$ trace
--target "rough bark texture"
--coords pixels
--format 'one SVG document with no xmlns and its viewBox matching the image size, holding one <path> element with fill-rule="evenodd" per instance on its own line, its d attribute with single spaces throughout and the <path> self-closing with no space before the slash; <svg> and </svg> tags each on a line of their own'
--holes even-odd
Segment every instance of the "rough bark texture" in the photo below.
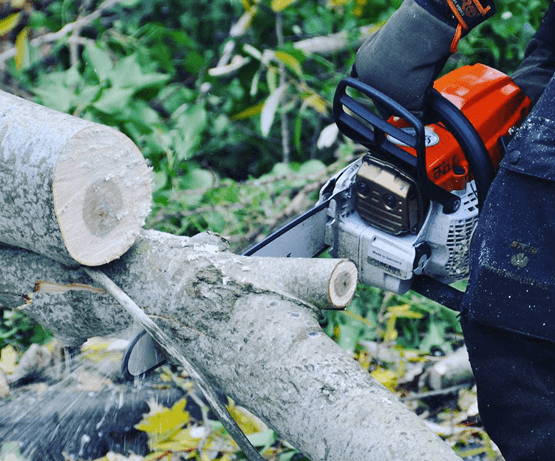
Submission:
<svg viewBox="0 0 555 461">
<path fill-rule="evenodd" d="M 256 258 L 244 258 L 228 253 L 225 244 L 217 237 L 205 233 L 193 238 L 182 238 L 150 231 L 144 233 L 128 253 L 101 269 L 120 287 L 173 339 L 182 353 L 206 376 L 227 394 L 257 415 L 311 459 L 322 460 L 454 461 L 459 458 L 416 417 L 364 371 L 320 330 L 316 311 L 295 297 L 273 291 L 258 280 L 245 281 L 245 274 L 260 272 L 252 269 Z M 76 323 L 81 317 L 91 322 L 88 333 L 103 334 L 130 324 L 132 320 L 105 294 L 98 292 L 82 270 L 69 270 L 61 265 L 57 267 L 35 255 L 5 247 L 0 253 L 0 264 L 10 272 L 2 275 L 0 290 L 0 305 L 25 305 L 24 311 L 44 322 L 56 314 L 55 328 L 67 341 L 81 337 L 84 331 L 76 332 Z M 67 286 L 57 290 L 39 288 L 29 297 L 29 292 L 41 278 L 50 287 Z M 81 290 L 66 289 L 69 284 Z"/>
<path fill-rule="evenodd" d="M 131 246 L 140 231 L 149 212 L 151 201 L 151 174 L 142 155 L 130 139 L 112 128 L 60 113 L 0 91 L 0 241 L 37 252 L 67 264 L 101 265 L 119 257 Z"/>
</svg>

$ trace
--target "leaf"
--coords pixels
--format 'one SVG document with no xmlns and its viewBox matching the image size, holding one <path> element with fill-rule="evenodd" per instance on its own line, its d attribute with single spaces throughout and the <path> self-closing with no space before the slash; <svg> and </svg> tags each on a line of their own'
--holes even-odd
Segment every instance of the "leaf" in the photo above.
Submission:
<svg viewBox="0 0 555 461">
<path fill-rule="evenodd" d="M 228 224 L 221 214 L 214 211 L 211 212 L 203 213 L 203 217 L 208 225 L 208 228 L 213 232 L 220 234 L 222 234 Z"/>
<path fill-rule="evenodd" d="M 113 63 L 108 53 L 101 49 L 95 45 L 87 45 L 85 48 L 85 55 L 92 66 L 98 77 L 100 82 L 101 82 L 107 79 L 113 67 Z"/>
<path fill-rule="evenodd" d="M 339 333 L 337 338 L 337 342 L 340 347 L 345 351 L 351 353 L 354 351 L 359 340 L 360 339 L 361 327 L 358 323 L 354 322 L 350 322 L 345 324 L 339 325 Z"/>
<path fill-rule="evenodd" d="M 363 317 L 361 315 L 348 310 L 343 310 L 345 311 L 338 311 L 338 313 L 348 316 L 357 321 L 362 323 L 370 328 L 374 329 L 376 328 L 376 324 L 370 320 Z"/>
<path fill-rule="evenodd" d="M 186 398 L 182 398 L 175 403 L 171 409 L 158 405 L 153 401 L 149 401 L 150 411 L 135 427 L 135 428 L 148 434 L 151 446 L 152 446 L 170 439 L 180 432 L 184 425 L 190 421 L 190 414 L 185 410 Z"/>
<path fill-rule="evenodd" d="M 339 134 L 339 130 L 336 124 L 332 123 L 324 128 L 321 132 L 317 141 L 317 147 L 320 149 L 328 148 L 332 146 L 337 139 Z"/>
<path fill-rule="evenodd" d="M 153 175 L 154 187 L 154 191 L 157 191 L 164 188 L 166 186 L 167 182 L 167 176 L 165 172 L 161 171 L 157 172 L 154 172 Z"/>
<path fill-rule="evenodd" d="M 135 91 L 133 88 L 127 88 L 113 87 L 115 88 L 110 88 L 103 91 L 99 100 L 92 105 L 97 109 L 108 114 L 116 114 L 120 112 L 122 107 L 124 107 Z"/>
<path fill-rule="evenodd" d="M 139 64 L 137 54 L 133 54 L 118 62 L 109 73 L 109 78 L 114 87 L 125 88 L 132 88 L 136 91 L 149 86 L 161 85 L 170 79 L 170 75 L 153 72 L 145 73 Z"/>
<path fill-rule="evenodd" d="M 265 102 L 260 102 L 262 103 L 257 104 L 246 109 L 232 116 L 232 120 L 236 121 L 252 117 L 261 113 L 263 108 L 265 104 Z"/>
<path fill-rule="evenodd" d="M 328 110 L 328 104 L 326 100 L 316 94 L 312 94 L 307 97 L 303 95 L 304 103 L 322 115 L 327 116 Z"/>
<path fill-rule="evenodd" d="M 408 318 L 419 319 L 423 317 L 422 313 L 416 312 L 411 310 L 411 304 L 404 304 L 397 306 L 392 306 L 387 309 L 389 315 L 395 316 L 397 318 Z"/>
<path fill-rule="evenodd" d="M 193 436 L 191 432 L 191 428 L 187 428 L 182 430 L 175 434 L 172 438 L 151 444 L 151 449 L 155 451 L 166 452 L 175 452 L 173 453 L 189 451 L 196 449 L 202 440 L 202 438 Z"/>
<path fill-rule="evenodd" d="M 64 113 L 68 113 L 72 107 L 74 95 L 72 91 L 60 82 L 55 83 L 51 82 L 34 89 L 33 91 L 36 95 L 41 96 L 42 104 L 46 106 Z"/>
<path fill-rule="evenodd" d="M 5 373 L 10 374 L 14 372 L 16 365 L 18 356 L 17 352 L 13 346 L 9 345 L 0 351 L 0 366 L 4 371 Z"/>
<path fill-rule="evenodd" d="M 371 372 L 371 376 L 383 385 L 390 390 L 394 390 L 397 383 L 399 377 L 397 373 L 387 369 L 379 367 Z"/>
<path fill-rule="evenodd" d="M 233 404 L 229 404 L 227 408 L 230 414 L 235 421 L 244 433 L 248 436 L 254 434 L 258 434 L 267 429 L 258 419 L 248 412 L 240 407 Z"/>
<path fill-rule="evenodd" d="M 272 92 L 276 90 L 278 85 L 278 76 L 279 78 L 277 71 L 274 67 L 269 67 L 271 68 L 267 69 L 266 76 L 266 81 L 270 92 Z"/>
<path fill-rule="evenodd" d="M 258 433 L 247 434 L 249 440 L 252 445 L 256 447 L 268 447 L 272 445 L 276 440 L 276 436 L 275 432 L 271 429 L 266 430 Z"/>
<path fill-rule="evenodd" d="M 281 162 L 275 164 L 271 171 L 270 176 L 284 176 L 292 173 L 293 171 L 290 164 L 282 163 Z"/>
<path fill-rule="evenodd" d="M 96 85 L 95 86 L 89 85 L 85 85 L 81 90 L 76 96 L 77 101 L 78 100 L 79 104 L 88 105 L 96 99 L 99 94 L 100 94 L 101 90 L 100 86 Z"/>
<path fill-rule="evenodd" d="M 263 108 L 261 114 L 261 131 L 263 136 L 266 137 L 268 136 L 276 113 L 282 98 L 287 88 L 287 84 L 283 84 L 270 94 L 270 95 L 266 100 Z"/>
<path fill-rule="evenodd" d="M 274 56 L 284 64 L 295 72 L 297 75 L 302 76 L 303 73 L 300 62 L 297 58 L 290 54 L 284 51 L 275 51 Z"/>
<path fill-rule="evenodd" d="M 192 106 L 185 111 L 176 116 L 176 128 L 177 134 L 174 147 L 178 160 L 186 160 L 197 146 L 201 139 L 202 134 L 207 126 L 208 118 L 207 112 L 201 104 L 197 104 Z"/>
<path fill-rule="evenodd" d="M 440 347 L 444 346 L 446 342 L 445 335 L 445 326 L 438 322 L 432 322 L 430 325 L 429 330 L 427 334 L 420 344 L 420 350 L 425 352 L 429 352 L 435 347 Z"/>
<path fill-rule="evenodd" d="M 296 1 L 297 0 L 272 0 L 271 5 L 272 10 L 275 12 L 279 12 L 283 10 Z"/>
<path fill-rule="evenodd" d="M 25 27 L 17 36 L 15 44 L 16 46 L 17 53 L 15 57 L 15 63 L 17 69 L 22 69 L 23 67 L 26 49 L 26 45 L 29 32 L 29 28 Z"/>
<path fill-rule="evenodd" d="M 214 174 L 208 170 L 197 168 L 192 169 L 183 176 L 180 181 L 180 188 L 186 190 L 196 190 L 205 189 L 210 187 L 214 185 L 215 179 Z"/>
<path fill-rule="evenodd" d="M 397 317 L 393 315 L 391 316 L 390 316 L 387 322 L 386 330 L 384 334 L 384 339 L 383 337 L 384 342 L 388 342 L 396 340 L 398 336 L 398 333 L 395 327 L 396 325 L 396 321 Z"/>
<path fill-rule="evenodd" d="M 0 20 L 0 36 L 6 35 L 14 29 L 18 24 L 22 13 L 14 13 Z"/>
</svg>

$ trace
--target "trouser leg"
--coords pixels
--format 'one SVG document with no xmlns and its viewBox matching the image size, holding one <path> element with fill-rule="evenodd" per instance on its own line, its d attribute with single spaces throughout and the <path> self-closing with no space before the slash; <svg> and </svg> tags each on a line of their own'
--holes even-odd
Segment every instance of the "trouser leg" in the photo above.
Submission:
<svg viewBox="0 0 555 461">
<path fill-rule="evenodd" d="M 552 461 L 555 457 L 555 343 L 494 328 L 468 319 L 463 315 L 461 321 L 470 358 L 477 383 L 479 410 L 484 427 L 492 439 L 499 447 L 506 461 Z"/>
</svg>

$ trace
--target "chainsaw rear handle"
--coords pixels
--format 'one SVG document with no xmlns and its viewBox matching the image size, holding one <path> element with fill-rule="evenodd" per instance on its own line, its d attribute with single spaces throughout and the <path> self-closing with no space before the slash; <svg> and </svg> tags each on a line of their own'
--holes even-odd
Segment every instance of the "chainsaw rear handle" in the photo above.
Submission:
<svg viewBox="0 0 555 461">
<path fill-rule="evenodd" d="M 336 123 L 342 133 L 366 147 L 376 149 L 380 152 L 390 155 L 416 171 L 418 181 L 425 195 L 441 204 L 445 213 L 452 213 L 460 207 L 460 199 L 455 195 L 445 190 L 429 179 L 427 170 L 424 123 L 410 111 L 383 93 L 359 80 L 349 77 L 339 83 L 334 97 L 333 110 Z M 436 91 L 432 90 L 428 96 L 425 117 L 441 123 L 450 131 L 461 147 L 467 160 L 475 180 L 480 209 L 494 176 L 494 168 L 483 142 L 473 126 L 458 108 Z M 393 125 L 360 102 L 347 94 L 348 87 L 356 90 L 372 100 L 381 111 L 402 118 L 414 131 L 413 135 Z M 416 150 L 416 157 L 388 140 L 388 135 Z M 351 113 L 345 112 L 346 107 Z"/>
</svg>

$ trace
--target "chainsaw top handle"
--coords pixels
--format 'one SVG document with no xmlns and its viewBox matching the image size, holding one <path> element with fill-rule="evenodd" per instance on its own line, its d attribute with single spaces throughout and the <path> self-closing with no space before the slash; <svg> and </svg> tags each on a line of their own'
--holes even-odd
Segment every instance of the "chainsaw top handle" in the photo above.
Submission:
<svg viewBox="0 0 555 461">
<path fill-rule="evenodd" d="M 460 198 L 442 188 L 429 179 L 427 169 L 424 123 L 410 111 L 380 91 L 354 78 L 349 77 L 342 80 L 337 87 L 334 99 L 333 110 L 336 123 L 342 133 L 364 146 L 394 157 L 411 169 L 415 169 L 418 181 L 425 195 L 441 204 L 445 213 L 455 212 L 460 206 Z M 473 126 L 459 109 L 434 89 L 428 94 L 425 115 L 427 120 L 443 124 L 461 146 L 475 180 L 479 206 L 481 208 L 494 175 L 494 168 L 483 142 Z M 349 88 L 356 90 L 373 101 L 380 112 L 396 116 L 402 119 L 413 129 L 413 133 L 393 125 L 384 117 L 375 112 L 358 100 L 347 94 Z M 416 153 L 415 157 L 388 139 L 388 136 L 414 149 Z"/>
</svg>

